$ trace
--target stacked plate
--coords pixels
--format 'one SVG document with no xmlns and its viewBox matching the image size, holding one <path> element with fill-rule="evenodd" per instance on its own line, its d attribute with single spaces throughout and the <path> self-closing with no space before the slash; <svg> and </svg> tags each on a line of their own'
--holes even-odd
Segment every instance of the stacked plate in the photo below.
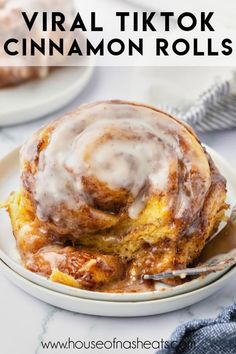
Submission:
<svg viewBox="0 0 236 354">
<path fill-rule="evenodd" d="M 89 58 L 83 64 L 83 66 L 67 67 L 62 67 L 58 68 L 52 72 L 44 79 L 33 80 L 18 86 L 2 89 L 0 91 L 0 100 L 1 104 L 0 119 L 0 127 L 26 122 L 41 118 L 54 112 L 65 106 L 80 94 L 88 83 L 94 71 L 94 60 Z"/>
<path fill-rule="evenodd" d="M 105 316 L 117 316 L 121 317 L 144 316 L 163 313 L 186 307 L 203 299 L 211 295 L 221 288 L 236 275 L 236 267 L 195 279 L 182 285 L 174 287 L 165 286 L 157 282 L 155 291 L 140 293 L 134 293 L 118 294 L 94 292 L 73 288 L 52 282 L 25 269 L 21 264 L 17 250 L 8 215 L 4 211 L 0 211 L 0 269 L 7 278 L 28 293 L 37 298 L 50 304 L 64 309 L 86 314 Z M 0 163 L 0 201 L 4 201 L 11 192 L 18 189 L 19 181 L 19 150 L 17 149 L 4 158 Z M 226 178 L 228 183 L 228 200 L 231 205 L 233 200 L 236 200 L 236 178 L 230 166 L 215 152 L 211 149 L 207 148 L 219 169 Z"/>
</svg>

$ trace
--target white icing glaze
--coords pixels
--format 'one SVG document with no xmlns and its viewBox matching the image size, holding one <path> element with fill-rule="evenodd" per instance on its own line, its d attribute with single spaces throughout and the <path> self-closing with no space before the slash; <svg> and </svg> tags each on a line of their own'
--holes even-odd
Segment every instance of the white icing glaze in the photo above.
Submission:
<svg viewBox="0 0 236 354">
<path fill-rule="evenodd" d="M 131 218 L 136 219 L 145 206 L 149 193 L 167 194 L 171 186 L 170 201 L 170 207 L 176 208 L 176 217 L 182 217 L 190 208 L 193 216 L 202 206 L 207 192 L 210 186 L 211 180 L 208 160 L 202 148 L 193 135 L 181 124 L 169 116 L 146 107 L 129 104 L 115 103 L 99 103 L 95 105 L 84 106 L 74 114 L 61 121 L 53 132 L 47 148 L 40 154 L 38 171 L 36 175 L 35 192 L 35 199 L 37 203 L 37 215 L 42 220 L 55 217 L 54 209 L 62 203 L 70 209 L 78 209 L 85 203 L 93 205 L 91 198 L 84 189 L 81 177 L 92 176 L 105 183 L 112 190 L 126 189 L 130 192 L 134 200 L 128 211 Z M 25 146 L 23 159 L 29 154 Z"/>
<path fill-rule="evenodd" d="M 29 43 L 33 40 L 40 45 L 42 39 L 44 39 L 47 44 L 49 39 L 56 40 L 64 37 L 66 46 L 71 42 L 72 36 L 71 32 L 68 31 L 62 32 L 58 30 L 54 31 L 51 31 L 52 20 L 49 14 L 54 11 L 61 11 L 65 16 L 65 25 L 67 25 L 73 20 L 74 6 L 73 0 L 52 0 L 0 0 L 0 35 L 3 42 L 10 38 L 16 38 L 21 44 L 22 38 L 27 39 L 27 43 Z M 10 67 L 12 73 L 14 73 L 16 77 L 24 78 L 30 70 L 34 67 L 34 72 L 42 79 L 48 76 L 50 67 L 60 65 L 65 62 L 64 56 L 58 55 L 50 56 L 47 49 L 45 56 L 37 53 L 33 56 L 20 54 L 18 56 L 14 56 L 14 60 L 6 56 L 4 52 L 0 50 L 0 66 L 5 67 L 8 72 Z M 21 13 L 26 10 L 29 19 L 33 12 L 38 12 L 38 14 L 31 30 L 29 32 Z M 44 12 L 48 13 L 48 17 L 46 18 L 48 30 L 44 31 L 42 27 L 42 15 Z"/>
<path fill-rule="evenodd" d="M 41 250 L 40 254 L 43 259 L 50 264 L 51 269 L 57 269 L 59 265 L 60 264 L 66 259 L 66 255 L 62 253 L 63 254 L 58 253 L 59 250 L 60 252 L 61 247 L 57 246 L 46 246 Z"/>
</svg>

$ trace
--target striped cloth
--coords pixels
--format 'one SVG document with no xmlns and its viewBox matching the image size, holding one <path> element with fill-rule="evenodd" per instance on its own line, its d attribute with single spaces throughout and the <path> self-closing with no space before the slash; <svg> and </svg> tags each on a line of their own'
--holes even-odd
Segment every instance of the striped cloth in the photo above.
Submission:
<svg viewBox="0 0 236 354">
<path fill-rule="evenodd" d="M 156 354 L 236 354 L 236 303 L 226 309 L 215 319 L 193 320 L 178 327 L 172 335 L 170 339 L 172 343 L 175 343 L 174 348 L 171 348 L 158 351 Z"/>
<path fill-rule="evenodd" d="M 169 106 L 161 107 L 171 114 L 182 119 L 194 127 L 197 131 L 204 132 L 210 131 L 227 129 L 231 128 L 236 127 L 236 96 L 233 91 L 233 83 L 230 81 L 225 81 L 220 83 L 216 83 L 199 97 L 195 104 L 189 108 L 185 113 L 180 109 Z"/>
</svg>

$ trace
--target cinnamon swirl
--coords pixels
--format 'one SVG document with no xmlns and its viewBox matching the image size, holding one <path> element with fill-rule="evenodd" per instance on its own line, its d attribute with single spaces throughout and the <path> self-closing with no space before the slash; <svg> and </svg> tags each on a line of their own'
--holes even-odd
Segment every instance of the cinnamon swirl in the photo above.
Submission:
<svg viewBox="0 0 236 354">
<path fill-rule="evenodd" d="M 7 204 L 19 250 L 23 261 L 27 268 L 61 282 L 93 289 L 107 289 L 125 277 L 131 282 L 141 278 L 144 273 L 152 274 L 169 269 L 180 269 L 187 266 L 196 259 L 224 216 L 226 205 L 226 182 L 190 127 L 173 117 L 152 107 L 141 104 L 122 101 L 109 101 L 83 105 L 73 112 L 39 130 L 24 146 L 21 151 L 21 190 L 11 195 Z"/>
</svg>

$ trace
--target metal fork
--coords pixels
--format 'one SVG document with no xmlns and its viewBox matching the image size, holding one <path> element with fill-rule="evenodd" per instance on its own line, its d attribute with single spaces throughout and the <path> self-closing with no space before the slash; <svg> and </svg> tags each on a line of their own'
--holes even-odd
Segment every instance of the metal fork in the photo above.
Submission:
<svg viewBox="0 0 236 354">
<path fill-rule="evenodd" d="M 184 269 L 176 270 L 169 270 L 161 273 L 150 275 L 152 274 L 145 274 L 142 279 L 149 280 L 162 280 L 168 278 L 172 278 L 179 277 L 183 279 L 187 276 L 196 275 L 221 271 L 225 270 L 225 269 L 236 265 L 236 208 L 234 207 L 232 211 L 231 215 L 225 227 L 211 240 L 207 243 L 203 250 L 198 262 L 198 266 Z"/>
</svg>

